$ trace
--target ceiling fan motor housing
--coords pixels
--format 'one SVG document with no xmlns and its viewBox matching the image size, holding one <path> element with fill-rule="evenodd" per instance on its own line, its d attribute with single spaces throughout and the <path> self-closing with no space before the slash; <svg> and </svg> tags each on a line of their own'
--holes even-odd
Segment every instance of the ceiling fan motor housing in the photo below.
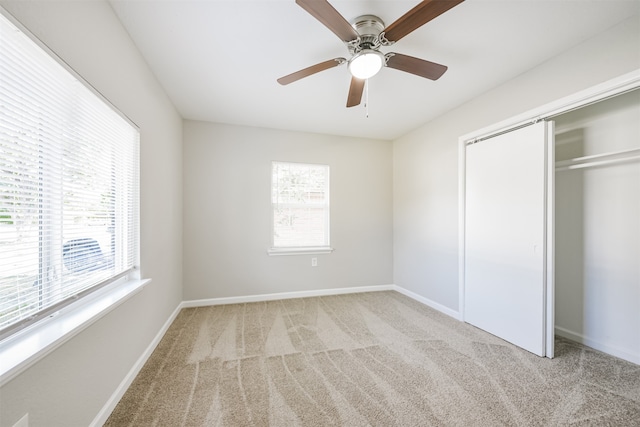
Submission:
<svg viewBox="0 0 640 427">
<path fill-rule="evenodd" d="M 358 33 L 361 36 L 353 42 L 348 43 L 348 47 L 351 54 L 355 54 L 362 50 L 369 49 L 377 50 L 381 45 L 378 35 L 385 29 L 384 21 L 375 15 L 363 15 L 358 17 L 353 21 L 352 26 Z"/>
</svg>

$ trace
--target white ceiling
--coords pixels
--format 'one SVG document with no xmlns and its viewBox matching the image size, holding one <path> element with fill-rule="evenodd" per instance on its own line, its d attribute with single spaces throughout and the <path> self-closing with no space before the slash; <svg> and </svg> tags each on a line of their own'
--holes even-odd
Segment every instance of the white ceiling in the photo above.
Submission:
<svg viewBox="0 0 640 427">
<path fill-rule="evenodd" d="M 328 59 L 349 56 L 346 47 L 336 36 L 291 0 L 111 0 L 113 8 L 180 113 L 186 119 L 329 134 L 392 140 L 405 134 L 433 118 L 514 77 L 581 42 L 640 12 L 640 0 L 467 0 L 382 51 L 403 53 L 446 65 L 450 68 L 438 81 L 431 81 L 387 67 L 369 81 L 369 118 L 363 106 L 345 108 L 350 79 L 346 65 L 330 69 L 285 86 L 276 83 L 277 78 Z M 377 14 L 387 26 L 417 4 L 416 0 L 371 1 L 331 0 L 331 4 L 349 21 L 363 14 Z"/>
</svg>

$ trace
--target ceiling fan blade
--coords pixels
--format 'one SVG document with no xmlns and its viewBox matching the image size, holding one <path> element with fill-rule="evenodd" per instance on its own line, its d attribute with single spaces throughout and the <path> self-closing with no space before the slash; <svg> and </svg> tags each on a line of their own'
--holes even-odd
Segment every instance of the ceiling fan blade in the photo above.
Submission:
<svg viewBox="0 0 640 427">
<path fill-rule="evenodd" d="M 387 27 L 384 31 L 385 38 L 390 42 L 396 42 L 402 38 L 433 19 L 464 1 L 465 0 L 424 0 L 397 20 Z"/>
<path fill-rule="evenodd" d="M 448 67 L 443 65 L 417 58 L 397 53 L 390 53 L 386 55 L 387 59 L 386 66 L 392 68 L 410 73 L 422 77 L 433 80 L 437 80 L 447 71 Z"/>
<path fill-rule="evenodd" d="M 296 0 L 296 3 L 308 12 L 335 34 L 344 42 L 349 42 L 359 37 L 358 33 L 340 13 L 330 4 L 325 0 Z"/>
<path fill-rule="evenodd" d="M 346 58 L 337 58 L 322 62 L 298 71 L 278 79 L 276 80 L 282 85 L 286 85 L 319 72 L 335 67 L 342 64 L 346 62 Z"/>
<path fill-rule="evenodd" d="M 358 79 L 352 76 L 347 102 L 347 107 L 351 107 L 359 105 L 361 101 L 364 89 L 365 81 L 364 79 Z"/>
</svg>

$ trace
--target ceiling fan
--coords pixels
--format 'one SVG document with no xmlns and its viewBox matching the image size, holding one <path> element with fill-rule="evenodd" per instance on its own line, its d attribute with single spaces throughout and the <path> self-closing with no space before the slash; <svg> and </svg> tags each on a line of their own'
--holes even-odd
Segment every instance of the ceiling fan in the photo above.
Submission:
<svg viewBox="0 0 640 427">
<path fill-rule="evenodd" d="M 351 24 L 330 4 L 325 0 L 297 0 L 295 2 L 340 38 L 346 45 L 351 56 L 348 60 L 344 58 L 335 58 L 308 67 L 278 79 L 278 83 L 286 85 L 325 70 L 347 63 L 352 77 L 346 107 L 352 107 L 360 104 L 366 80 L 376 74 L 383 66 L 414 74 L 432 80 L 438 80 L 448 68 L 444 65 L 397 53 L 380 53 L 381 46 L 390 46 L 423 25 L 459 4 L 465 0 L 424 0 L 386 28 L 379 17 L 372 15 L 361 15 Z"/>
</svg>

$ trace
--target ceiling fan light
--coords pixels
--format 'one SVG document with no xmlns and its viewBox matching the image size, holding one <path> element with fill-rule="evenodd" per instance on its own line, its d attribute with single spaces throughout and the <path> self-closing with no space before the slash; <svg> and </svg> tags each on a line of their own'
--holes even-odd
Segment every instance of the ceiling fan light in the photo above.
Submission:
<svg viewBox="0 0 640 427">
<path fill-rule="evenodd" d="M 378 73 L 384 64 L 384 55 L 378 51 L 369 49 L 365 49 L 357 54 L 349 61 L 348 68 L 353 77 L 360 79 L 367 79 Z"/>
</svg>

